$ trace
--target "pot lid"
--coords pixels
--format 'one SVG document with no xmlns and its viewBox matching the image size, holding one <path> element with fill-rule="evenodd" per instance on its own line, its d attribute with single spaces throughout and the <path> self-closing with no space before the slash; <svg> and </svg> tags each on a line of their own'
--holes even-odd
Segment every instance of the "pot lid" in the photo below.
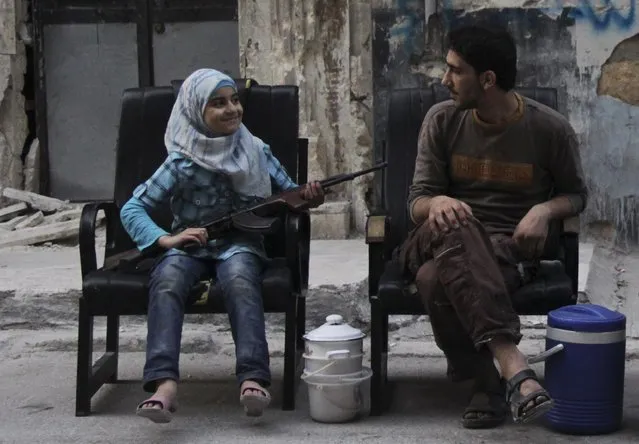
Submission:
<svg viewBox="0 0 639 444">
<path fill-rule="evenodd" d="M 342 341 L 360 339 L 366 336 L 358 329 L 354 328 L 347 324 L 345 324 L 342 315 L 333 314 L 326 317 L 326 323 L 306 334 L 304 338 L 311 341 L 321 341 L 325 342 L 332 341 Z"/>
</svg>

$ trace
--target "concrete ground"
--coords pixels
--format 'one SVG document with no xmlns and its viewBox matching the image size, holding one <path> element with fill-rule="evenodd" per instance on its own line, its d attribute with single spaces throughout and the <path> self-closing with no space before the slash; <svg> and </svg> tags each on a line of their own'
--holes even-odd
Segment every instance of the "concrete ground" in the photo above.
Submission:
<svg viewBox="0 0 639 444">
<path fill-rule="evenodd" d="M 639 442 L 639 365 L 636 360 L 639 342 L 628 337 L 623 429 L 616 433 L 601 437 L 573 437 L 550 431 L 543 424 L 516 426 L 510 423 L 490 431 L 470 431 L 462 428 L 459 421 L 468 396 L 469 384 L 453 384 L 446 379 L 444 357 L 434 345 L 427 317 L 397 317 L 390 335 L 389 377 L 397 386 L 390 412 L 380 417 L 365 417 L 349 424 L 320 424 L 310 419 L 307 389 L 304 383 L 299 384 L 297 410 L 290 412 L 281 411 L 280 381 L 282 368 L 283 330 L 277 319 L 271 319 L 268 330 L 274 381 L 272 407 L 262 419 L 249 419 L 242 415 L 234 376 L 233 344 L 224 317 L 190 322 L 185 325 L 181 366 L 183 381 L 180 393 L 180 408 L 171 424 L 157 426 L 134 415 L 135 405 L 146 396 L 140 387 L 145 331 L 143 320 L 122 321 L 121 333 L 120 384 L 103 387 L 94 397 L 92 417 L 74 417 L 76 353 L 75 303 L 80 287 L 77 246 L 52 246 L 0 249 L 0 443 L 23 443 L 37 441 L 45 443 L 206 443 L 282 442 L 355 443 L 359 442 L 488 443 L 518 443 L 525 441 L 536 443 L 606 443 Z M 359 297 L 366 277 L 366 246 L 362 240 L 314 241 L 312 245 L 310 310 L 316 312 L 309 322 L 308 329 L 317 327 L 326 314 L 347 312 L 354 323 L 364 325 L 366 314 L 362 300 L 356 308 L 340 304 Z M 526 317 L 522 350 L 530 357 L 544 349 L 544 318 Z M 599 296 L 588 291 L 589 282 L 593 285 L 588 265 L 594 261 L 602 271 L 608 262 L 593 259 L 598 250 L 584 244 L 581 251 L 580 289 L 585 300 L 598 300 Z M 98 324 L 95 335 L 96 349 L 101 351 L 103 331 Z M 368 342 L 365 338 L 365 365 L 369 365 Z M 543 375 L 543 364 L 535 364 L 538 374 Z"/>
<path fill-rule="evenodd" d="M 282 411 L 280 392 L 281 359 L 273 359 L 274 384 L 272 392 L 274 398 L 272 406 L 261 419 L 244 417 L 238 402 L 238 392 L 232 376 L 233 363 L 231 358 L 207 354 L 182 355 L 182 370 L 185 381 L 181 386 L 179 409 L 170 425 L 156 425 L 133 415 L 134 408 L 145 396 L 138 383 L 143 363 L 143 353 L 126 353 L 122 356 L 120 375 L 124 380 L 121 384 L 103 387 L 94 398 L 92 417 L 74 417 L 74 395 L 75 353 L 31 352 L 17 356 L 5 357 L 0 367 L 0 438 L 2 444 L 35 442 L 50 443 L 243 443 L 251 441 L 269 443 L 449 443 L 626 443 L 639 441 L 639 364 L 630 361 L 627 367 L 624 429 L 608 436 L 578 437 L 563 435 L 549 430 L 542 424 L 519 426 L 509 423 L 497 429 L 480 431 L 464 430 L 458 421 L 464 408 L 469 385 L 449 383 L 445 378 L 445 362 L 440 358 L 392 357 L 389 366 L 391 379 L 396 382 L 395 399 L 389 412 L 380 417 L 365 417 L 355 422 L 344 424 L 324 424 L 315 422 L 310 418 L 306 385 L 300 384 L 296 411 Z"/>
</svg>

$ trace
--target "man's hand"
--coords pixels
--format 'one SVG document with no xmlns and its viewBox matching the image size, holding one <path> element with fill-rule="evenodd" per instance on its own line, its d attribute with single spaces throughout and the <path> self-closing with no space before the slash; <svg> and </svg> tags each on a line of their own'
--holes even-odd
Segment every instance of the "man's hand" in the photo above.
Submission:
<svg viewBox="0 0 639 444">
<path fill-rule="evenodd" d="M 206 229 L 202 228 L 188 228 L 177 234 L 161 236 L 157 241 L 160 246 L 166 249 L 177 248 L 188 243 L 197 243 L 201 245 L 205 245 L 208 239 L 208 234 Z"/>
<path fill-rule="evenodd" d="M 317 207 L 323 203 L 324 203 L 324 192 L 319 181 L 316 181 L 305 184 L 302 188 L 300 194 L 303 199 L 309 202 L 309 206 L 312 208 Z"/>
<path fill-rule="evenodd" d="M 472 217 L 472 209 L 465 203 L 456 199 L 446 196 L 436 196 L 431 199 L 428 219 L 428 223 L 431 231 L 435 234 L 442 232 L 448 232 L 449 230 L 459 228 L 460 224 L 466 226 L 470 217 Z"/>
<path fill-rule="evenodd" d="M 534 259 L 540 256 L 543 252 L 549 228 L 549 224 L 551 219 L 550 211 L 544 205 L 536 205 L 530 209 L 517 226 L 513 235 L 513 239 L 523 255 L 527 259 Z"/>
</svg>

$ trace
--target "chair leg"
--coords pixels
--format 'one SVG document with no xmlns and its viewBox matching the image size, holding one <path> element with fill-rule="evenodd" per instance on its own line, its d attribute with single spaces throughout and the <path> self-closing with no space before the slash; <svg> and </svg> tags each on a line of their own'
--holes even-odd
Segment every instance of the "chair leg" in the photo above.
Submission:
<svg viewBox="0 0 639 444">
<path fill-rule="evenodd" d="M 301 378 L 304 368 L 304 360 L 303 355 L 305 351 L 305 342 L 303 337 L 306 331 L 306 301 L 305 297 L 298 297 L 297 301 L 296 320 L 297 320 L 296 331 L 295 375 L 294 379 L 295 381 L 294 393 L 296 393 L 301 383 Z"/>
<path fill-rule="evenodd" d="M 304 338 L 303 337 L 306 332 L 306 301 L 305 297 L 299 297 L 297 303 L 297 311 L 296 315 L 297 319 L 297 332 L 296 345 L 298 352 L 303 353 L 305 346 Z"/>
<path fill-rule="evenodd" d="M 388 409 L 392 401 L 394 390 L 394 386 L 388 382 L 388 371 L 389 333 L 389 316 L 385 311 L 381 317 L 382 333 L 383 336 L 382 341 L 383 350 L 382 355 L 382 370 L 381 374 L 383 375 L 382 384 L 382 401 L 383 399 L 382 407 L 385 411 Z"/>
<path fill-rule="evenodd" d="M 371 379 L 371 415 L 376 416 L 381 415 L 384 411 L 386 407 L 387 360 L 388 346 L 388 316 L 384 311 L 378 298 L 371 301 L 371 365 L 373 373 Z"/>
<path fill-rule="evenodd" d="M 107 353 L 113 353 L 114 367 L 114 372 L 108 377 L 107 382 L 112 383 L 116 383 L 118 379 L 117 375 L 118 371 L 119 347 L 119 315 L 107 315 L 106 349 Z"/>
<path fill-rule="evenodd" d="M 91 413 L 91 399 L 92 395 L 91 391 L 92 367 L 93 331 L 93 317 L 88 312 L 87 304 L 85 298 L 80 298 L 79 307 L 78 341 L 77 360 L 76 399 L 76 416 L 89 416 Z"/>
<path fill-rule="evenodd" d="M 294 410 L 295 406 L 295 400 L 297 352 L 296 348 L 297 324 L 296 314 L 297 304 L 296 297 L 291 294 L 289 305 L 285 317 L 285 339 L 284 362 L 283 389 L 283 393 L 282 410 Z"/>
</svg>

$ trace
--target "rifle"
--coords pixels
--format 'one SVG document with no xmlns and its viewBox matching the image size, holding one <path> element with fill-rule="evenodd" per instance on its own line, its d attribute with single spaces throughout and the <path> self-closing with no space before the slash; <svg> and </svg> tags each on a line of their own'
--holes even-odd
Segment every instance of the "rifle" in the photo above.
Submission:
<svg viewBox="0 0 639 444">
<path fill-rule="evenodd" d="M 210 240 L 219 237 L 233 228 L 245 232 L 267 234 L 275 233 L 280 228 L 281 218 L 276 216 L 268 216 L 286 207 L 292 211 L 304 211 L 310 204 L 300 196 L 300 191 L 305 184 L 271 196 L 256 204 L 206 223 L 200 227 L 206 229 Z M 386 167 L 388 162 L 381 162 L 370 168 L 352 173 L 342 173 L 319 181 L 323 190 L 327 190 L 334 186 Z M 183 249 L 199 246 L 199 244 L 187 244 Z"/>
<path fill-rule="evenodd" d="M 247 232 L 265 234 L 271 234 L 279 230 L 282 218 L 269 215 L 286 207 L 293 211 L 302 211 L 308 208 L 309 203 L 300 196 L 300 191 L 305 184 L 289 190 L 273 195 L 254 205 L 206 223 L 200 227 L 207 229 L 209 239 L 220 237 L 233 228 Z M 147 272 L 154 262 L 153 257 L 160 253 L 160 248 L 154 245 L 141 252 L 136 249 L 129 250 L 105 260 L 105 267 L 110 268 L 116 267 L 128 273 L 138 273 Z M 388 162 L 381 162 L 370 168 L 352 173 L 345 173 L 333 176 L 319 181 L 323 190 L 327 190 L 336 185 L 386 167 Z M 189 243 L 179 248 L 186 251 L 200 247 L 200 243 Z"/>
</svg>

